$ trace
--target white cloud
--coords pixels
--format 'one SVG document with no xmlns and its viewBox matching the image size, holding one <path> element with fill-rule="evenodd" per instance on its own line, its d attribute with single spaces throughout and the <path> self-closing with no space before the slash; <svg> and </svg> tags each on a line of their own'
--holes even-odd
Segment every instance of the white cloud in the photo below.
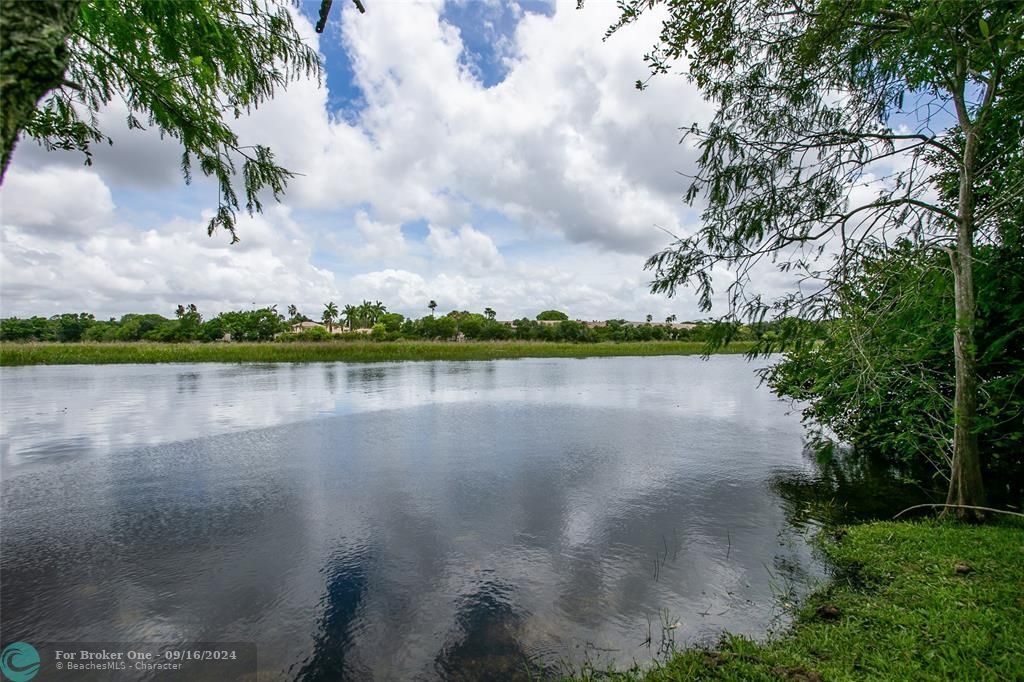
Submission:
<svg viewBox="0 0 1024 682">
<path fill-rule="evenodd" d="M 578 13 L 570 2 L 559 5 L 553 17 L 525 14 L 515 33 L 505 80 L 487 89 L 460 60 L 463 49 L 459 31 L 441 20 L 441 3 L 381 4 L 365 15 L 344 10 L 343 37 L 367 103 L 357 123 L 329 118 L 324 109 L 327 94 L 310 83 L 298 83 L 243 124 L 249 135 L 272 144 L 284 164 L 304 174 L 294 182 L 288 199 L 308 208 L 333 209 L 369 203 L 380 221 L 402 222 L 421 218 L 448 226 L 464 221 L 468 204 L 496 210 L 519 219 L 527 229 L 563 235 L 573 243 L 593 243 L 611 250 L 647 254 L 665 240 L 656 226 L 681 231 L 680 178 L 674 171 L 692 169 L 694 150 L 678 144 L 678 128 L 709 112 L 685 79 L 670 76 L 655 80 L 646 93 L 637 92 L 632 85 L 647 69 L 639 58 L 656 38 L 656 20 L 628 28 L 605 43 L 601 36 L 616 14 L 613 5 L 596 4 Z"/>
<path fill-rule="evenodd" d="M 351 286 L 357 290 L 366 293 L 359 296 L 372 300 L 381 300 L 386 302 L 392 310 L 402 311 L 414 317 L 419 317 L 427 313 L 426 304 L 431 300 L 437 300 L 442 311 L 454 309 L 478 309 L 477 303 L 481 300 L 482 286 L 459 275 L 440 274 L 428 280 L 419 274 L 403 270 L 388 269 L 357 275 L 351 279 Z"/>
<path fill-rule="evenodd" d="M 503 265 L 503 260 L 497 247 L 490 237 L 467 224 L 462 225 L 458 230 L 451 230 L 431 224 L 426 242 L 437 256 L 443 259 L 460 261 L 469 271 L 478 273 L 490 271 Z"/>
<path fill-rule="evenodd" d="M 355 217 L 355 224 L 366 243 L 356 251 L 359 257 L 369 260 L 375 260 L 387 258 L 395 258 L 406 252 L 406 243 L 399 224 L 376 222 L 370 219 L 365 211 L 358 211 Z"/>
<path fill-rule="evenodd" d="M 241 244 L 230 246 L 225 235 L 205 238 L 205 217 L 195 220 L 172 218 L 142 229 L 111 219 L 117 213 L 106 184 L 91 171 L 42 168 L 17 182 L 5 183 L 2 194 L 4 205 L 0 275 L 3 293 L 3 315 L 51 314 L 73 310 L 87 310 L 101 317 L 133 311 L 150 311 L 170 314 L 178 303 L 193 302 L 208 312 L 285 302 L 313 306 L 339 295 L 333 274 L 311 264 L 311 248 L 287 206 L 270 206 L 264 215 L 240 218 L 239 229 L 246 237 Z M 62 186 L 69 189 L 67 198 L 50 211 L 28 210 L 44 201 Z M 90 229 L 68 236 L 69 206 L 81 206 L 81 224 Z"/>
<path fill-rule="evenodd" d="M 113 220 L 114 204 L 109 189 L 95 173 L 86 170 L 52 166 L 38 170 L 24 170 L 18 167 L 12 168 L 5 180 L 2 191 L 2 217 L 4 224 L 15 225 L 56 237 L 84 237 Z"/>
<path fill-rule="evenodd" d="M 125 123 L 128 110 L 124 103 L 117 98 L 97 114 L 99 129 L 112 140 L 112 144 L 96 143 L 91 145 L 93 164 L 87 169 L 97 173 L 108 185 L 156 190 L 172 188 L 183 184 L 180 168 L 183 147 L 176 139 L 161 134 L 156 126 L 148 126 L 143 129 L 128 129 Z M 12 168 L 36 169 L 58 165 L 69 169 L 84 170 L 85 155 L 77 151 L 47 151 L 32 140 L 24 139 L 16 147 L 12 160 Z"/>
</svg>

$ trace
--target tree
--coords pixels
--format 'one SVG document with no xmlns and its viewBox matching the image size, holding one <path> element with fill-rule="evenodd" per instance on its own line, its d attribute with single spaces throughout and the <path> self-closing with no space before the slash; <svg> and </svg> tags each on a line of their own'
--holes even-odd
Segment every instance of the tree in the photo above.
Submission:
<svg viewBox="0 0 1024 682">
<path fill-rule="evenodd" d="M 403 315 L 396 313 L 384 313 L 378 322 L 385 326 L 386 331 L 390 334 L 397 334 L 400 332 L 405 320 Z"/>
<path fill-rule="evenodd" d="M 253 310 L 226 312 L 217 317 L 221 322 L 216 331 L 229 333 L 233 341 L 267 341 L 271 339 L 278 333 L 287 329 L 280 317 L 273 308 L 262 308 Z"/>
<path fill-rule="evenodd" d="M 10 318 L 0 320 L 0 341 L 45 341 L 56 340 L 54 325 L 46 318 L 37 316 L 28 319 Z"/>
<path fill-rule="evenodd" d="M 667 316 L 665 320 L 666 324 L 672 324 L 677 320 L 677 316 L 674 314 Z"/>
<path fill-rule="evenodd" d="M 79 150 L 91 164 L 91 144 L 111 139 L 99 128 L 96 113 L 117 98 L 128 108 L 128 128 L 154 126 L 183 145 L 182 170 L 186 182 L 191 182 L 193 166 L 218 183 L 218 208 L 208 225 L 209 234 L 219 227 L 227 230 L 236 242 L 235 219 L 241 204 L 233 179 L 241 173 L 245 209 L 250 213 L 261 211 L 261 194 L 267 189 L 277 200 L 293 174 L 275 163 L 271 149 L 261 145 L 243 145 L 227 121 L 255 108 L 294 79 L 322 75 L 318 54 L 299 36 L 286 3 L 275 0 L 220 0 L 216 2 L 112 2 L 108 0 L 0 0 L 0 142 L 2 146 L 1 184 L 20 132 L 50 149 Z"/>
<path fill-rule="evenodd" d="M 953 305 L 953 285 L 946 271 L 946 255 L 920 251 L 907 239 L 875 258 L 862 258 L 846 284 L 837 293 L 845 314 L 828 322 L 820 343 L 806 344 L 763 372 L 774 392 L 800 400 L 805 420 L 815 427 L 824 427 L 863 453 L 915 477 L 939 474 L 948 480 L 953 439 L 952 401 L 955 379 L 947 370 L 955 362 L 949 341 L 955 321 L 943 312 Z M 979 384 L 982 388 L 978 414 L 978 437 L 983 453 L 982 467 L 994 499 L 1019 506 L 1024 483 L 1024 435 L 1018 423 L 1024 402 L 1024 294 L 1024 252 L 1019 245 L 981 246 L 976 250 L 979 313 L 987 320 L 977 335 Z"/>
<path fill-rule="evenodd" d="M 438 305 L 435 300 L 431 300 L 428 304 L 428 308 L 429 308 L 431 312 L 431 316 L 433 316 L 434 312 Z"/>
<path fill-rule="evenodd" d="M 359 323 L 359 311 L 358 307 L 347 303 L 343 308 L 342 315 L 345 321 L 345 325 L 350 332 L 357 327 Z"/>
<path fill-rule="evenodd" d="M 486 307 L 484 311 L 485 317 L 490 320 L 495 320 L 496 316 L 496 312 L 490 307 Z"/>
<path fill-rule="evenodd" d="M 300 317 L 298 308 L 295 304 L 290 304 L 287 309 L 288 315 L 289 320 L 293 321 Z"/>
<path fill-rule="evenodd" d="M 171 341 L 184 341 L 198 338 L 203 320 L 195 304 L 182 305 L 178 304 L 175 313 L 178 322 L 174 325 L 169 325 L 165 330 L 162 340 Z"/>
<path fill-rule="evenodd" d="M 334 320 L 338 318 L 338 309 L 336 304 L 332 301 L 327 303 L 323 312 L 322 317 L 324 323 L 327 327 L 329 332 L 333 332 L 333 326 Z"/>
<path fill-rule="evenodd" d="M 363 301 L 360 307 L 364 327 L 372 328 L 380 319 L 388 311 L 380 300 L 373 303 L 367 301 Z"/>
<path fill-rule="evenodd" d="M 556 310 L 544 310 L 535 317 L 539 321 L 559 321 L 568 320 L 569 318 L 566 313 Z"/>
<path fill-rule="evenodd" d="M 646 323 L 650 324 L 653 320 L 653 315 L 651 314 L 647 314 L 646 317 Z"/>
<path fill-rule="evenodd" d="M 693 124 L 685 134 L 699 147 L 698 171 L 685 195 L 688 202 L 704 200 L 703 225 L 697 233 L 680 239 L 646 263 L 655 272 L 653 291 L 673 295 L 680 286 L 694 285 L 703 310 L 712 308 L 712 267 L 733 267 L 737 278 L 728 287 L 722 340 L 727 340 L 743 317 L 760 322 L 766 315 L 828 318 L 839 314 L 833 295 L 859 258 L 890 245 L 892 235 L 908 236 L 918 250 L 941 250 L 949 259 L 954 292 L 954 437 L 948 503 L 973 506 L 984 502 L 976 429 L 978 395 L 975 340 L 974 248 L 978 240 L 991 238 L 996 210 L 978 211 L 978 151 L 994 118 L 1007 118 L 1019 128 L 1024 108 L 1024 17 L 1016 4 L 990 0 L 956 2 L 808 0 L 722 0 L 679 0 L 669 3 L 659 42 L 647 57 L 653 75 L 668 72 L 677 59 L 686 57 L 689 76 L 716 110 L 709 125 Z M 786 297 L 770 302 L 750 290 L 752 272 L 762 262 L 772 263 L 799 283 Z M 956 168 L 957 197 L 953 207 L 934 200 L 940 158 Z M 647 0 L 629 0 L 612 32 L 637 19 L 654 4 Z M 976 515 L 961 507 L 963 518 Z"/>
<path fill-rule="evenodd" d="M 83 312 L 78 314 L 70 313 L 63 314 L 50 318 L 54 324 L 56 340 L 62 342 L 74 342 L 81 341 L 84 335 L 87 331 L 95 322 L 94 315 Z"/>
</svg>

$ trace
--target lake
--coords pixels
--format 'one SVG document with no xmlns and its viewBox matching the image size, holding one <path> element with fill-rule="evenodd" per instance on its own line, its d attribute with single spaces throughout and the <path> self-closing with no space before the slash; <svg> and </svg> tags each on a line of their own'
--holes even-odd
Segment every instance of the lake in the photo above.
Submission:
<svg viewBox="0 0 1024 682">
<path fill-rule="evenodd" d="M 668 647 L 712 641 L 723 629 L 759 637 L 785 623 L 787 603 L 823 577 L 789 490 L 815 479 L 798 414 L 758 384 L 753 365 L 740 356 L 716 356 L 705 362 L 695 357 L 563 359 L 375 364 L 38 366 L 0 369 L 2 395 L 2 626 L 5 641 L 245 641 L 258 646 L 260 680 L 417 679 L 496 679 L 558 672 L 567 666 L 648 663 Z"/>
</svg>

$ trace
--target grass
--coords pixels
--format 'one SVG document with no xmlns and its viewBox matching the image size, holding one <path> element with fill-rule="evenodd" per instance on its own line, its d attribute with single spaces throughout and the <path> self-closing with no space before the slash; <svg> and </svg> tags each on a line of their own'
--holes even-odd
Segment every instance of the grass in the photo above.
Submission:
<svg viewBox="0 0 1024 682">
<path fill-rule="evenodd" d="M 715 650 L 690 649 L 676 653 L 656 668 L 621 672 L 583 671 L 578 679 L 607 679 L 642 682 L 705 680 L 757 681 L 762 680 L 901 680 L 1024 680 L 1024 528 L 1017 526 L 969 526 L 931 521 L 927 522 L 881 522 L 849 527 L 823 541 L 824 550 L 839 571 L 827 588 L 811 596 L 802 607 L 791 629 L 780 638 L 761 644 L 741 637 L 727 636 Z M 968 573 L 957 573 L 958 563 L 971 567 Z"/>
<path fill-rule="evenodd" d="M 687 355 L 701 354 L 705 348 L 703 342 L 680 342 L 672 341 L 574 344 L 568 343 L 512 341 L 508 342 L 419 342 L 407 341 L 389 342 L 354 341 L 350 342 L 292 343 L 212 343 L 208 344 L 130 343 L 0 343 L 0 366 L 88 364 L 132 364 L 222 362 L 369 362 L 455 360 L 486 360 L 529 357 L 576 357 Z M 744 353 L 750 349 L 750 343 L 732 343 L 722 353 Z"/>
</svg>

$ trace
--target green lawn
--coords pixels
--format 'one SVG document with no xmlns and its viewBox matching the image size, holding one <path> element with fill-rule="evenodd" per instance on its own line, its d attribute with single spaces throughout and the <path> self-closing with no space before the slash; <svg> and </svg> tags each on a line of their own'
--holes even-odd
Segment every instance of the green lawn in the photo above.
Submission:
<svg viewBox="0 0 1024 682">
<path fill-rule="evenodd" d="M 76 364 L 233 362 L 323 362 L 327 361 L 370 362 L 436 360 L 485 360 L 528 357 L 573 357 L 691 355 L 703 353 L 703 342 L 678 342 L 672 341 L 574 344 L 546 342 L 400 342 L 344 341 L 340 342 L 170 344 L 166 343 L 0 343 L 0 366 Z M 750 350 L 750 343 L 733 343 L 722 352 L 741 353 Z"/>
<path fill-rule="evenodd" d="M 657 668 L 616 673 L 585 671 L 578 679 L 611 679 L 649 682 L 703 680 L 755 681 L 760 680 L 894 680 L 1024 680 L 1024 529 L 1020 526 L 971 526 L 935 522 L 903 523 L 881 522 L 849 527 L 824 541 L 824 550 L 840 571 L 829 587 L 807 599 L 791 629 L 779 638 L 760 645 L 740 637 L 727 637 L 716 651 L 688 650 L 677 654 Z"/>
</svg>

